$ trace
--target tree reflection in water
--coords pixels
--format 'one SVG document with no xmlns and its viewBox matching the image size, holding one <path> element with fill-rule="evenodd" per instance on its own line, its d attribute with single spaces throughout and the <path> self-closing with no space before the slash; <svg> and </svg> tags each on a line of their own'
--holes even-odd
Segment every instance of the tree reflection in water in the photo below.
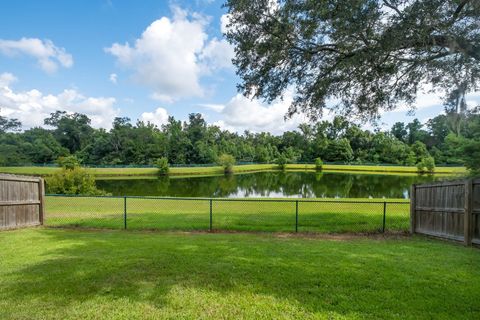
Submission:
<svg viewBox="0 0 480 320">
<path fill-rule="evenodd" d="M 343 198 L 347 197 L 352 198 L 408 198 L 409 189 L 411 184 L 432 181 L 439 178 L 432 176 L 415 176 L 374 174 L 297 172 L 262 172 L 258 173 L 220 176 L 198 177 L 160 177 L 156 179 L 127 179 L 97 180 L 97 186 L 115 195 L 190 197 L 294 197 L 311 198 L 336 197 Z"/>
</svg>

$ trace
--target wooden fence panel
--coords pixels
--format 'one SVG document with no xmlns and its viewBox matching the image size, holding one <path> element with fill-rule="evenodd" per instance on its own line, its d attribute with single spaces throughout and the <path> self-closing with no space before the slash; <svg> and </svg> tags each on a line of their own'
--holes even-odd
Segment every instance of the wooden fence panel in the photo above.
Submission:
<svg viewBox="0 0 480 320">
<path fill-rule="evenodd" d="M 44 181 L 40 178 L 0 174 L 0 230 L 5 229 L 12 229 L 25 226 L 30 226 L 43 224 L 43 215 Z"/>
<path fill-rule="evenodd" d="M 480 243 L 480 179 L 475 180 L 451 181 L 412 186 L 411 216 L 412 232 L 465 242 L 468 246 L 472 243 Z"/>
<path fill-rule="evenodd" d="M 480 179 L 476 179 L 473 181 L 473 185 L 472 198 L 473 198 L 472 205 L 472 210 L 473 216 L 472 223 L 473 227 L 472 236 L 472 242 L 476 244 L 480 244 Z"/>
</svg>

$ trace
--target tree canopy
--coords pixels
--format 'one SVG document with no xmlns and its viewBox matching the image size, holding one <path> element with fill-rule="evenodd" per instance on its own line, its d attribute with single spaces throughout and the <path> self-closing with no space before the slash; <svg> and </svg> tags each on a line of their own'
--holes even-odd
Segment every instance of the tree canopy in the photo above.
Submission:
<svg viewBox="0 0 480 320">
<path fill-rule="evenodd" d="M 257 0 L 227 0 L 225 5 L 228 9 L 229 21 L 226 34 L 227 38 L 235 47 L 234 63 L 242 82 L 237 86 L 248 96 L 262 98 L 269 102 L 284 96 L 287 91 L 292 91 L 294 96 L 289 113 L 303 112 L 313 118 L 319 117 L 326 108 L 339 113 L 364 120 L 376 120 L 382 111 L 395 109 L 401 104 L 406 104 L 413 109 L 417 94 L 423 87 L 445 93 L 445 106 L 459 114 L 465 99 L 465 94 L 478 89 L 480 78 L 480 1 L 476 0 L 313 0 Z"/>
<path fill-rule="evenodd" d="M 390 130 L 366 130 L 342 116 L 337 116 L 333 120 L 301 124 L 297 130 L 287 131 L 280 135 L 263 132 L 255 133 L 247 131 L 242 134 L 230 132 L 208 124 L 200 114 L 191 114 L 187 121 L 179 121 L 172 117 L 161 127 L 139 121 L 134 123 L 128 118 L 114 118 L 111 129 L 96 129 L 90 126 L 90 119 L 85 115 L 71 115 L 60 112 L 53 113 L 48 119 L 58 116 L 57 124 L 48 129 L 39 127 L 17 132 L 0 132 L 0 165 L 15 165 L 57 163 L 65 167 L 78 166 L 78 161 L 86 165 L 158 165 L 157 159 L 161 159 L 162 167 L 168 168 L 168 164 L 210 164 L 219 163 L 224 153 L 239 162 L 274 163 L 314 162 L 317 157 L 327 162 L 352 163 L 385 163 L 414 166 L 431 155 L 436 164 L 465 164 L 469 167 L 479 169 L 480 108 L 467 111 L 462 119 L 459 134 L 451 125 L 451 115 L 443 114 L 431 119 L 425 124 L 415 119 L 409 123 L 395 123 Z"/>
</svg>

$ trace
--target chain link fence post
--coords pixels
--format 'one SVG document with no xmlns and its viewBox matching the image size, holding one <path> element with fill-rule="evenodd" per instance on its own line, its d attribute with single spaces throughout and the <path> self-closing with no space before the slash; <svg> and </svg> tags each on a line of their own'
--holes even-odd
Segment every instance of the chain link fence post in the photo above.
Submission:
<svg viewBox="0 0 480 320">
<path fill-rule="evenodd" d="M 385 233 L 386 223 L 386 211 L 387 203 L 388 202 L 384 201 L 383 212 L 383 217 L 382 232 Z"/>
<path fill-rule="evenodd" d="M 300 201 L 296 200 L 296 219 L 295 228 L 295 232 L 298 232 L 298 216 L 299 212 L 298 211 L 299 202 Z"/>
<path fill-rule="evenodd" d="M 127 227 L 127 198 L 128 197 L 124 196 L 124 228 L 126 231 Z"/>
<path fill-rule="evenodd" d="M 210 211 L 209 228 L 210 232 L 214 231 L 213 230 L 213 199 L 210 199 L 209 202 Z"/>
</svg>

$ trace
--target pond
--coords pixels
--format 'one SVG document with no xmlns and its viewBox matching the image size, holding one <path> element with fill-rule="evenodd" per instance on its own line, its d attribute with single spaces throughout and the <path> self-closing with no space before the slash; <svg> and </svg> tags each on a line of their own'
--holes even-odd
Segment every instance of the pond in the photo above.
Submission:
<svg viewBox="0 0 480 320">
<path fill-rule="evenodd" d="M 412 183 L 429 182 L 440 178 L 436 176 L 428 175 L 421 176 L 345 173 L 339 173 L 325 172 L 321 173 L 311 172 L 260 172 L 254 173 L 223 176 L 178 177 L 163 177 L 157 178 L 97 180 L 97 186 L 113 195 L 149 196 L 188 197 L 269 197 L 273 198 L 286 197 L 311 198 L 398 198 L 409 198 L 409 189 Z"/>
</svg>

